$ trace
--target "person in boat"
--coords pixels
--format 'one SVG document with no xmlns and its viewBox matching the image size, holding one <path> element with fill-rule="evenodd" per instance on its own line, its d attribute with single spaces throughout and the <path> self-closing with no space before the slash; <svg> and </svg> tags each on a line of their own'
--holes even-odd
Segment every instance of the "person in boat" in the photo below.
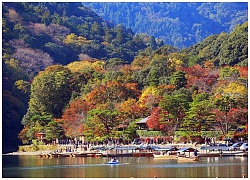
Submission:
<svg viewBox="0 0 250 180">
<path fill-rule="evenodd" d="M 117 162 L 116 158 L 114 157 L 112 160 L 112 162 Z"/>
<path fill-rule="evenodd" d="M 198 154 L 198 152 L 196 148 L 194 151 L 194 156 L 196 157 Z"/>
</svg>

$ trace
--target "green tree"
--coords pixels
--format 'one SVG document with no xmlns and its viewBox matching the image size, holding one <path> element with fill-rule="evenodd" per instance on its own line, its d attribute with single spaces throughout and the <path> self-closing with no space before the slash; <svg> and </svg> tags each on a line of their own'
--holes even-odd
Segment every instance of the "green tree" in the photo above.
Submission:
<svg viewBox="0 0 250 180">
<path fill-rule="evenodd" d="M 114 30 L 116 33 L 116 38 L 114 40 L 116 43 L 121 44 L 125 43 L 126 41 L 126 37 L 127 39 L 126 34 L 126 32 L 125 34 L 126 30 L 125 27 L 121 24 L 117 25 L 114 29 Z"/>
<path fill-rule="evenodd" d="M 149 79 L 149 85 L 152 86 L 157 86 L 159 83 L 159 79 L 158 75 L 157 70 L 152 68 L 149 73 L 148 75 Z"/>
<path fill-rule="evenodd" d="M 193 102 L 191 104 L 190 102 L 190 107 L 188 111 L 186 113 L 182 126 L 181 126 L 183 131 L 188 132 L 189 135 L 192 136 L 201 136 L 203 131 L 213 130 L 214 119 L 214 115 L 211 112 L 213 108 L 213 104 L 210 102 L 208 94 L 197 94 L 195 97 Z"/>
<path fill-rule="evenodd" d="M 46 135 L 46 139 L 47 141 L 51 141 L 62 138 L 64 135 L 63 129 L 61 125 L 58 121 L 54 120 L 50 121 L 46 126 L 45 129 Z"/>
<path fill-rule="evenodd" d="M 32 114 L 36 114 L 40 115 L 45 114 L 49 114 L 56 118 L 59 118 L 62 114 L 62 112 L 64 108 L 67 104 L 68 103 L 71 96 L 70 81 L 71 74 L 70 70 L 60 65 L 49 66 L 45 71 L 39 73 L 34 79 L 31 85 L 31 97 L 29 103 L 29 109 Z"/>
<path fill-rule="evenodd" d="M 47 24 L 45 25 L 49 25 L 50 24 L 52 19 L 51 20 L 51 15 L 49 11 L 48 10 L 44 12 L 41 19 L 42 23 Z"/>
<path fill-rule="evenodd" d="M 178 71 L 176 72 L 172 75 L 170 80 L 171 82 L 171 84 L 175 85 L 175 86 L 177 90 L 181 88 L 186 86 L 187 84 L 187 78 L 185 77 L 185 73 L 181 71 Z"/>
<path fill-rule="evenodd" d="M 169 113 L 164 117 L 172 120 L 175 125 L 175 126 L 172 127 L 176 129 L 179 128 L 182 123 L 184 116 L 185 118 L 185 114 L 188 110 L 189 108 L 189 104 L 192 100 L 191 95 L 191 93 L 183 88 L 178 91 L 174 91 L 171 95 L 167 94 L 163 96 L 163 98 L 159 103 L 160 108 L 167 111 Z"/>
<path fill-rule="evenodd" d="M 90 110 L 87 115 L 86 122 L 84 129 L 84 134 L 87 140 L 92 141 L 104 140 L 105 139 L 109 137 L 115 137 L 115 127 L 120 123 L 117 120 L 118 111 L 105 110 L 101 109 L 92 109 L 94 110 Z"/>
</svg>

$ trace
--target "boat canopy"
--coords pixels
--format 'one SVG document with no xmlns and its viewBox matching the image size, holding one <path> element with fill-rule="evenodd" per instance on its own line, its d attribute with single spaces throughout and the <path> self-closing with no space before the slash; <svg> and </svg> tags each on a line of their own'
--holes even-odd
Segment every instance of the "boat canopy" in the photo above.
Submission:
<svg viewBox="0 0 250 180">
<path fill-rule="evenodd" d="M 166 147 L 162 148 L 158 148 L 154 149 L 156 151 L 175 151 L 180 150 L 178 148 L 174 147 Z"/>
<path fill-rule="evenodd" d="M 178 152 L 193 152 L 197 149 L 192 148 L 182 148 L 177 151 Z M 198 151 L 199 150 L 197 150 L 197 151 Z"/>
</svg>

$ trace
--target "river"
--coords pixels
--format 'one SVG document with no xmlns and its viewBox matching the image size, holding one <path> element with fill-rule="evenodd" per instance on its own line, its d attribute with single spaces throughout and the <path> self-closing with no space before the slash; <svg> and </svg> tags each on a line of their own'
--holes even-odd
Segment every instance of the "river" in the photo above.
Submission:
<svg viewBox="0 0 250 180">
<path fill-rule="evenodd" d="M 97 158 L 85 157 L 80 157 L 72 158 L 68 157 L 56 158 L 41 158 L 37 156 L 25 155 L 16 156 L 14 155 L 2 155 L 2 177 L 5 178 L 132 178 L 130 177 L 139 178 L 152 178 L 156 177 L 161 178 L 217 178 L 215 177 L 224 178 L 234 178 L 248 177 L 248 157 L 203 157 L 197 162 L 180 162 L 176 159 L 155 159 L 152 157 L 117 157 L 120 163 L 116 165 L 110 165 L 106 163 L 110 160 L 110 158 L 104 157 Z"/>
</svg>

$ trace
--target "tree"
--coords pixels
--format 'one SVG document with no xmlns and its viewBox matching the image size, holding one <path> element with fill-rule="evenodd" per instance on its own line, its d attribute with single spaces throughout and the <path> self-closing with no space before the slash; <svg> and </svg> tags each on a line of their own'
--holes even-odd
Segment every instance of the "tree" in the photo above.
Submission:
<svg viewBox="0 0 250 180">
<path fill-rule="evenodd" d="M 187 84 L 187 78 L 185 76 L 186 74 L 185 73 L 181 71 L 178 71 L 176 72 L 172 75 L 170 80 L 171 82 L 171 84 L 175 85 L 175 86 L 177 90 L 181 88 L 186 86 Z"/>
<path fill-rule="evenodd" d="M 228 132 L 230 128 L 230 119 L 228 117 L 230 111 L 235 105 L 235 100 L 228 96 L 223 96 L 215 100 L 215 104 L 217 108 L 217 110 L 214 110 L 217 112 L 217 116 L 216 120 L 220 122 L 221 129 L 224 135 L 228 134 Z"/>
<path fill-rule="evenodd" d="M 149 85 L 152 86 L 157 86 L 159 83 L 159 79 L 158 75 L 157 70 L 152 68 L 149 73 L 148 75 L 149 79 Z"/>
<path fill-rule="evenodd" d="M 71 74 L 70 70 L 60 65 L 49 66 L 45 71 L 39 73 L 34 79 L 31 85 L 31 95 L 29 103 L 29 110 L 27 111 L 33 115 L 41 115 L 45 114 L 50 115 L 55 118 L 59 118 L 62 114 L 63 109 L 64 109 L 68 102 L 71 96 L 71 91 L 69 82 L 70 80 Z"/>
<path fill-rule="evenodd" d="M 51 142 L 51 141 L 62 138 L 63 136 L 64 138 L 64 134 L 63 129 L 61 125 L 58 121 L 54 119 L 55 120 L 50 121 L 45 128 L 46 138 L 46 140 Z"/>
<path fill-rule="evenodd" d="M 51 20 L 51 15 L 49 11 L 50 10 L 46 10 L 43 14 L 42 19 L 41 18 L 42 23 L 47 24 L 45 25 L 49 25 L 50 24 L 52 19 Z"/>
<path fill-rule="evenodd" d="M 154 86 L 148 86 L 150 87 L 146 87 L 142 92 L 138 102 L 139 102 L 139 106 L 142 108 L 146 108 L 148 112 L 151 112 L 154 108 L 158 106 L 159 100 L 159 96 L 160 98 L 159 94 L 160 92 L 158 88 Z"/>
<path fill-rule="evenodd" d="M 223 91 L 223 95 L 226 96 L 228 96 L 234 99 L 237 104 L 237 106 L 244 108 L 247 107 L 247 102 L 248 92 L 245 86 L 240 84 L 241 83 L 235 83 L 234 82 L 230 83 L 227 87 L 224 87 Z"/>
<path fill-rule="evenodd" d="M 118 109 L 119 113 L 119 116 L 117 117 L 122 124 L 128 125 L 136 119 L 147 116 L 148 115 L 146 109 L 147 108 L 140 107 L 137 102 L 137 100 L 132 98 L 128 98 L 128 99 L 122 102 L 117 109 Z"/>
<path fill-rule="evenodd" d="M 160 113 L 161 115 L 161 109 L 158 107 L 157 107 L 153 109 L 147 121 L 147 124 L 150 130 L 160 130 L 160 120 L 161 118 Z"/>
<path fill-rule="evenodd" d="M 101 86 L 94 89 L 89 93 L 86 96 L 86 101 L 90 102 L 96 105 L 102 105 L 107 108 L 110 109 L 114 109 L 118 102 L 119 103 L 120 103 L 129 98 L 138 98 L 139 94 L 139 90 L 137 88 L 137 84 L 135 83 L 128 83 L 126 84 L 115 81 L 110 81 L 105 85 L 101 85 Z"/>
<path fill-rule="evenodd" d="M 95 107 L 91 104 L 81 99 L 77 99 L 75 100 L 74 100 L 69 103 L 69 107 L 66 108 L 62 115 L 62 118 L 57 120 L 60 122 L 63 129 L 66 137 L 73 138 L 78 137 L 83 135 L 84 127 L 84 126 L 86 122 L 87 112 Z"/>
<path fill-rule="evenodd" d="M 191 95 L 191 93 L 183 88 L 181 90 L 175 91 L 171 94 L 165 94 L 161 100 L 160 99 L 159 106 L 160 108 L 168 112 L 168 114 L 164 117 L 172 121 L 173 129 L 175 130 L 181 126 L 179 125 L 181 125 L 186 112 L 187 112 L 189 108 L 189 104 L 192 100 Z"/>
<path fill-rule="evenodd" d="M 202 135 L 202 131 L 209 131 L 213 130 L 214 119 L 214 115 L 211 112 L 213 108 L 213 104 L 210 102 L 208 94 L 197 94 L 194 98 L 193 102 L 191 104 L 190 102 L 190 107 L 188 111 L 187 111 L 182 125 L 181 126 L 183 131 L 188 132 L 189 135 L 192 136 L 200 136 Z"/>
<path fill-rule="evenodd" d="M 215 119 L 218 127 L 224 136 L 226 136 L 228 135 L 230 130 L 234 130 L 241 126 L 241 125 L 245 125 L 247 122 L 248 116 L 247 109 L 243 108 L 231 108 L 227 111 L 220 111 L 219 108 L 217 108 L 212 111 L 215 115 L 216 114 Z"/>
<path fill-rule="evenodd" d="M 114 30 L 116 33 L 116 39 L 115 37 L 114 42 L 119 43 L 117 44 L 122 44 L 126 42 L 126 39 L 127 37 L 125 33 L 126 31 L 125 27 L 121 24 L 118 24 L 114 29 Z"/>
<path fill-rule="evenodd" d="M 101 141 L 106 139 L 107 138 L 115 137 L 115 133 L 114 131 L 116 126 L 118 126 L 119 122 L 117 119 L 118 112 L 116 111 L 107 110 L 103 109 L 94 109 L 89 111 L 88 110 L 87 116 L 86 123 L 84 127 L 84 135 L 88 141 Z"/>
<path fill-rule="evenodd" d="M 234 80 L 238 78 L 240 74 L 238 69 L 237 69 L 233 67 L 228 66 L 228 67 L 221 68 L 220 72 L 219 76 L 220 74 L 220 79 L 224 79 L 229 81 L 230 80 Z"/>
</svg>

